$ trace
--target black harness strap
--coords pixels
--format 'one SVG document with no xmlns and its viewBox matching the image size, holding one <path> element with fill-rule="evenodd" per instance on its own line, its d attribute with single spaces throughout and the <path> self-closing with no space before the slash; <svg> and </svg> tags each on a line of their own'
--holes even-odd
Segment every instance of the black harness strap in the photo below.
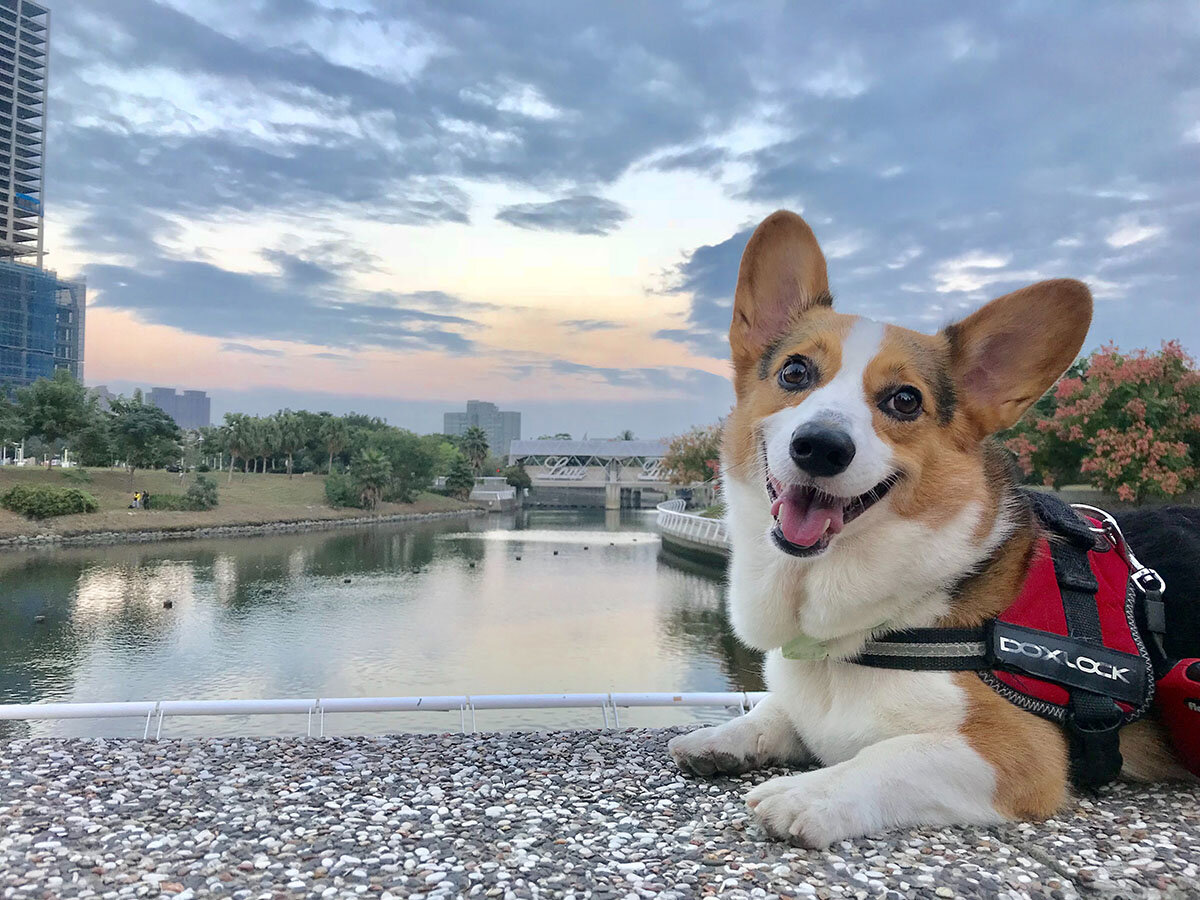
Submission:
<svg viewBox="0 0 1200 900">
<path fill-rule="evenodd" d="M 1070 687 L 1069 692 L 1068 713 L 1066 721 L 1070 750 L 1072 780 L 1079 786 L 1096 787 L 1114 780 L 1119 773 L 1123 762 L 1119 749 L 1118 731 L 1123 721 L 1122 711 L 1111 697 L 1078 687 Z M 1069 637 L 1089 647 L 1104 651 L 1102 630 L 1096 596 L 1099 586 L 1091 569 L 1086 551 L 1073 544 L 1057 544 L 1051 543 L 1051 555 L 1062 598 Z"/>
</svg>

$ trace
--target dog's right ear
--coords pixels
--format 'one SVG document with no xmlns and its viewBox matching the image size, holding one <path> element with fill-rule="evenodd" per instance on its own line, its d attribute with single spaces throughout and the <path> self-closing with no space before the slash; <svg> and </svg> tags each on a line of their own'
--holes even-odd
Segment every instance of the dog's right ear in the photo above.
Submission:
<svg viewBox="0 0 1200 900">
<path fill-rule="evenodd" d="M 729 334 L 733 362 L 739 385 L 744 373 L 755 368 L 764 352 L 783 334 L 796 316 L 815 306 L 831 306 L 832 299 L 829 293 L 825 259 L 812 230 L 798 214 L 781 210 L 770 215 L 756 228 L 742 255 Z"/>
</svg>

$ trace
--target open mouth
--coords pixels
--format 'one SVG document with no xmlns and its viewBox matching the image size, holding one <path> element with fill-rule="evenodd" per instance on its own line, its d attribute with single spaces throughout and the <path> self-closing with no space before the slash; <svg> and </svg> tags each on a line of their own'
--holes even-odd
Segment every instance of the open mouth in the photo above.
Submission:
<svg viewBox="0 0 1200 900">
<path fill-rule="evenodd" d="M 768 473 L 766 490 L 772 502 L 771 510 L 775 523 L 771 534 L 775 542 L 784 552 L 801 557 L 815 556 L 827 549 L 834 536 L 841 532 L 845 526 L 881 500 L 899 479 L 898 473 L 891 475 L 867 492 L 851 498 L 839 497 L 826 493 L 813 484 L 783 484 Z"/>
</svg>

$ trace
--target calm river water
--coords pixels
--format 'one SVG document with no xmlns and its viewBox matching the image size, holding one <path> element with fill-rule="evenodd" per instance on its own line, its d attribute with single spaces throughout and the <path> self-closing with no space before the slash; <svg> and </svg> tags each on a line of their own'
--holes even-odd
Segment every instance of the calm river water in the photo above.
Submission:
<svg viewBox="0 0 1200 900">
<path fill-rule="evenodd" d="M 0 553 L 0 702 L 379 696 L 430 694 L 759 690 L 758 660 L 732 638 L 725 612 L 721 574 L 669 557 L 654 534 L 652 512 L 532 511 L 524 513 L 280 536 Z M 163 736 L 304 733 L 303 715 L 167 719 Z M 458 730 L 459 713 L 329 714 L 326 733 L 379 733 L 407 730 Z M 479 711 L 479 729 L 596 726 L 601 720 L 599 710 Z M 54 722 L 0 723 L 0 734 L 141 735 L 143 723 L 130 720 L 70 720 Z M 622 714 L 622 724 L 657 725 L 724 718 L 723 711 L 631 710 Z"/>
</svg>

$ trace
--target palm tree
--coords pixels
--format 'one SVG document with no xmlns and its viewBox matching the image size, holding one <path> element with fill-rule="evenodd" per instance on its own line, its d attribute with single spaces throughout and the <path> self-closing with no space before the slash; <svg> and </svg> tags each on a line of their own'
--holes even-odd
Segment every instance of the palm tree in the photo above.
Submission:
<svg viewBox="0 0 1200 900">
<path fill-rule="evenodd" d="M 360 454 L 352 468 L 352 475 L 359 488 L 363 507 L 372 510 L 381 498 L 384 490 L 390 481 L 392 473 L 391 463 L 383 453 L 374 449 L 366 449 Z"/>
<path fill-rule="evenodd" d="M 319 431 L 320 439 L 329 455 L 327 472 L 331 474 L 334 456 L 344 450 L 349 440 L 349 432 L 347 424 L 344 418 L 324 414 Z"/>
<path fill-rule="evenodd" d="M 231 483 L 236 458 L 241 457 L 244 461 L 244 469 L 248 469 L 250 455 L 253 451 L 253 423 L 248 415 L 240 413 L 225 413 L 225 425 L 221 428 L 225 436 L 226 448 L 230 455 L 228 479 Z"/>
<path fill-rule="evenodd" d="M 488 457 L 489 451 L 489 446 L 486 433 L 479 426 L 471 426 L 465 431 L 460 440 L 460 447 L 476 475 L 481 470 Z"/>
<path fill-rule="evenodd" d="M 278 451 L 286 455 L 287 463 L 287 473 L 289 480 L 292 476 L 294 453 L 306 444 L 301 417 L 290 410 L 285 409 L 275 415 L 273 430 L 276 440 Z"/>
</svg>

